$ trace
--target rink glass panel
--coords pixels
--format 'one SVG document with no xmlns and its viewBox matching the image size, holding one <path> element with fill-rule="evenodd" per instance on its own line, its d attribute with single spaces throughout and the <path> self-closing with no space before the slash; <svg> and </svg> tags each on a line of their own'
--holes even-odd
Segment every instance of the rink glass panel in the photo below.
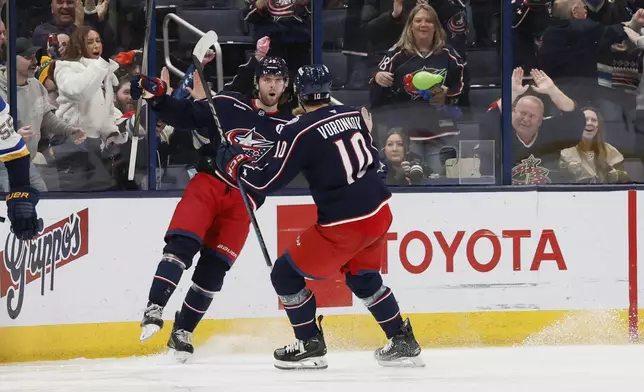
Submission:
<svg viewBox="0 0 644 392">
<path fill-rule="evenodd" d="M 32 156 L 32 186 L 42 191 L 82 192 L 139 190 L 148 188 L 148 126 L 147 109 L 141 112 L 141 137 L 138 142 L 134 180 L 127 180 L 132 137 L 124 137 L 133 127 L 135 104 L 129 96 L 129 77 L 141 71 L 142 54 L 134 55 L 133 50 L 142 50 L 145 26 L 144 0 L 122 0 L 110 1 L 106 11 L 100 0 L 38 0 L 28 2 L 15 1 L 15 28 L 17 39 L 14 74 L 19 85 L 15 90 L 17 106 L 16 130 L 22 133 Z M 55 80 L 56 60 L 64 60 L 72 38 L 75 24 L 91 26 L 100 36 L 103 58 L 110 61 L 112 74 L 91 88 L 78 91 L 77 85 L 87 84 L 92 71 L 75 62 L 73 76 Z M 33 58 L 25 42 L 30 42 L 39 49 Z M 90 42 L 98 40 L 92 32 L 87 41 L 91 51 L 95 49 Z M 6 191 L 6 174 L 0 173 L 0 184 Z M 85 137 L 83 141 L 77 129 L 83 129 Z"/>
<path fill-rule="evenodd" d="M 325 5 L 321 21 L 323 33 L 321 59 L 329 68 L 333 77 L 333 96 L 343 104 L 371 107 L 374 125 L 373 130 L 374 142 L 389 172 L 386 182 L 393 187 L 451 185 L 502 184 L 500 121 L 488 125 L 485 114 L 490 104 L 501 97 L 501 71 L 500 60 L 495 42 L 500 21 L 493 15 L 500 6 L 485 5 L 474 13 L 482 23 L 472 24 L 472 6 L 465 7 L 451 3 L 440 9 L 438 15 L 439 24 L 447 40 L 445 48 L 423 60 L 399 54 L 396 58 L 391 58 L 396 51 L 390 51 L 402 34 L 404 23 L 393 23 L 391 18 L 380 17 L 394 12 L 390 3 L 380 2 L 381 10 L 363 1 L 327 1 Z M 394 84 L 389 88 L 378 87 L 378 77 L 373 77 L 380 71 L 391 71 Z M 423 89 L 437 95 L 441 84 L 449 88 L 446 99 L 437 103 L 424 95 Z M 419 81 L 423 75 L 441 76 L 442 82 L 428 88 Z M 402 12 L 396 19 L 406 20 L 415 2 L 405 2 Z M 408 173 L 404 170 L 407 165 L 412 168 Z"/>
<path fill-rule="evenodd" d="M 437 108 L 418 97 L 418 89 L 413 80 L 417 72 L 441 73 L 436 63 L 403 69 L 394 76 L 404 100 L 375 105 L 369 84 L 385 54 L 397 37 L 395 29 L 374 29 L 373 19 L 392 9 L 368 9 L 364 1 L 325 1 L 311 5 L 312 30 L 309 42 L 303 41 L 283 53 L 293 69 L 308 58 L 327 64 L 333 75 L 333 98 L 345 104 L 372 107 L 374 143 L 392 170 L 387 182 L 392 188 L 439 185 L 606 184 L 641 182 L 644 176 L 638 87 L 642 76 L 642 52 L 624 40 L 597 47 L 600 54 L 567 58 L 565 53 L 553 57 L 552 41 L 542 40 L 546 31 L 542 12 L 531 11 L 530 19 L 517 23 L 525 13 L 517 4 L 503 6 L 502 2 L 469 2 L 463 6 L 450 1 L 433 3 L 448 43 L 466 63 L 461 95 L 455 105 Z M 72 134 L 40 124 L 39 129 L 24 133 L 33 158 L 34 185 L 52 191 L 182 190 L 190 179 L 190 167 L 197 159 L 191 138 L 163 126 L 145 111 L 141 125 L 148 133 L 153 121 L 156 134 L 152 141 L 146 136 L 139 140 L 134 182 L 127 179 L 132 140 L 121 144 L 101 143 L 91 129 L 85 142 L 77 145 Z M 563 135 L 544 125 L 538 134 L 550 137 L 538 154 L 525 153 L 512 125 L 513 106 L 504 107 L 507 121 L 490 113 L 501 112 L 493 105 L 503 94 L 503 80 L 510 84 L 513 67 L 524 67 L 523 85 L 536 85 L 529 71 L 535 67 L 546 71 L 561 91 L 575 101 L 578 109 L 590 107 L 598 119 L 603 148 L 579 150 L 586 124 L 569 128 Z M 254 27 L 242 22 L 239 1 L 188 2 L 178 6 L 157 0 L 153 36 L 150 42 L 150 73 L 158 77 L 166 64 L 163 43 L 163 20 L 170 12 L 204 31 L 214 28 L 222 39 L 224 75 L 218 75 L 213 63 L 206 67 L 207 80 L 215 90 L 221 77 L 228 83 L 238 68 L 254 51 Z M 37 56 L 37 78 L 47 90 L 46 99 L 32 99 L 33 89 L 10 87 L 1 88 L 16 104 L 16 129 L 24 128 L 34 121 L 34 113 L 47 111 L 57 105 L 55 81 L 47 77 L 47 62 L 54 40 L 37 27 L 53 18 L 52 9 L 72 4 L 74 0 L 41 0 L 26 2 L 12 0 L 15 18 L 5 29 L 15 31 L 12 42 L 19 37 L 33 39 L 36 32 L 44 49 Z M 97 29 L 103 34 L 104 52 L 125 65 L 130 60 L 127 51 L 142 48 L 144 39 L 144 0 L 113 0 Z M 189 53 L 199 36 L 171 22 L 168 29 L 170 84 L 176 88 L 190 65 Z M 552 57 L 591 71 L 569 75 L 552 68 Z M 543 101 L 543 119 L 555 118 L 562 113 L 547 96 L 534 94 Z M 388 154 L 387 139 L 398 130 L 403 134 L 402 153 Z M 607 26 L 630 20 L 630 15 L 618 13 L 617 20 L 601 20 L 589 9 L 587 17 Z M 79 0 L 88 12 L 83 22 L 92 23 L 97 14 L 92 12 L 95 1 Z M 13 58 L 14 67 L 5 75 L 6 85 L 17 79 L 17 58 Z M 298 177 L 289 187 L 304 190 L 307 181 Z M 118 75 L 136 72 L 136 67 L 123 66 Z M 400 168 L 399 162 L 409 162 L 413 175 Z M 0 187 L 6 190 L 6 175 L 0 170 Z M 130 110 L 123 100 L 116 105 L 124 114 Z M 512 42 L 504 53 L 500 36 Z M 8 61 L 7 44 L 3 44 L 3 64 Z M 217 27 L 206 21 L 224 17 L 229 23 L 217 20 Z M 601 161 L 599 170 L 593 170 L 594 160 Z M 140 65 L 140 55 L 131 60 Z M 61 44 L 66 38 L 55 36 Z"/>
</svg>

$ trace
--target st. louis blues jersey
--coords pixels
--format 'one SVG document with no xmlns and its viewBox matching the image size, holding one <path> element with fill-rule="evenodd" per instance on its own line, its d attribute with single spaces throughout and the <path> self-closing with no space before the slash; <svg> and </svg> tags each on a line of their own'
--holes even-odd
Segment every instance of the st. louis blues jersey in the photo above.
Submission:
<svg viewBox="0 0 644 392">
<path fill-rule="evenodd" d="M 273 153 L 264 166 L 255 165 L 242 167 L 240 177 L 249 190 L 265 194 L 271 193 L 285 186 L 301 172 L 307 180 L 318 211 L 318 223 L 327 226 L 356 221 L 369 217 L 385 205 L 391 194 L 378 174 L 380 163 L 377 150 L 374 146 L 371 134 L 359 111 L 347 106 L 328 106 L 303 115 L 282 126 L 277 126 L 278 139 Z"/>
<path fill-rule="evenodd" d="M 30 163 L 30 154 L 20 134 L 15 131 L 13 120 L 10 114 L 9 106 L 0 96 L 0 161 L 4 163 L 7 169 L 11 189 L 12 188 L 21 187 L 30 185 L 29 171 Z"/>
<path fill-rule="evenodd" d="M 289 113 L 268 113 L 256 107 L 253 101 L 240 93 L 226 91 L 213 96 L 216 111 L 222 128 L 228 141 L 241 145 L 246 153 L 253 161 L 252 165 L 262 166 L 274 152 L 275 140 L 279 137 L 276 132 L 276 125 L 287 123 L 293 116 Z M 169 125 L 180 128 L 192 129 L 207 128 L 211 145 L 210 151 L 214 154 L 221 141 L 220 135 L 206 100 L 199 101 L 179 100 L 166 95 L 155 99 L 150 105 L 157 114 L 158 118 Z M 265 197 L 252 191 L 249 195 L 253 201 L 256 208 L 263 204 Z M 234 189 L 238 186 L 221 172 L 217 171 L 215 175 Z"/>
<path fill-rule="evenodd" d="M 15 131 L 12 117 L 10 115 L 10 109 L 8 104 L 0 97 L 0 161 L 5 162 L 17 159 L 29 155 L 29 152 L 21 136 Z"/>
</svg>

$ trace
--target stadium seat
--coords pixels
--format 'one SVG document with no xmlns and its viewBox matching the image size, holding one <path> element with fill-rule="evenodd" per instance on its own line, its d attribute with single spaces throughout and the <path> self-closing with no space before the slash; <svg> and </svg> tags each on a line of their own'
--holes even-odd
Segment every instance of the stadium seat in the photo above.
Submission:
<svg viewBox="0 0 644 392">
<path fill-rule="evenodd" d="M 246 34 L 243 20 L 239 9 L 179 9 L 177 15 L 200 30 L 205 31 L 213 30 L 218 34 L 220 44 L 231 43 L 229 44 L 242 43 L 253 43 L 252 38 Z M 182 42 L 195 42 L 199 39 L 196 35 L 183 28 L 179 27 L 179 34 Z"/>
<path fill-rule="evenodd" d="M 343 104 L 357 107 L 364 106 L 369 104 L 369 90 L 356 90 L 340 89 L 332 91 L 332 96 Z"/>
<path fill-rule="evenodd" d="M 210 8 L 215 9 L 241 9 L 244 4 L 244 0 L 156 0 L 155 4 L 157 8 L 162 7 L 188 7 L 206 9 Z"/>
<path fill-rule="evenodd" d="M 501 88 L 475 88 L 469 90 L 470 106 L 471 108 L 478 111 L 486 111 L 494 101 L 500 99 L 502 95 L 502 91 Z"/>
<path fill-rule="evenodd" d="M 467 52 L 467 61 L 470 74 L 470 85 L 501 85 L 501 67 L 498 61 L 497 52 L 494 50 L 471 50 Z"/>
<path fill-rule="evenodd" d="M 347 56 L 340 52 L 323 52 L 322 59 L 323 63 L 328 67 L 332 77 L 332 84 L 335 88 L 339 88 L 345 85 L 347 81 Z"/>
<path fill-rule="evenodd" d="M 463 115 L 461 121 L 467 122 L 471 121 L 476 122 L 480 122 L 492 103 L 500 98 L 502 93 L 501 88 L 474 88 L 469 91 L 469 107 L 462 107 Z"/>
<path fill-rule="evenodd" d="M 628 129 L 628 124 L 622 121 L 617 121 L 615 122 L 604 122 L 604 136 L 605 142 L 610 144 L 620 151 L 624 155 L 628 157 L 636 155 L 635 147 L 636 145 L 636 134 Z"/>
<path fill-rule="evenodd" d="M 328 10 L 324 10 L 322 19 L 323 27 L 323 49 L 333 49 L 338 50 L 343 48 L 344 37 L 346 18 L 347 13 L 346 9 L 332 9 Z"/>
</svg>

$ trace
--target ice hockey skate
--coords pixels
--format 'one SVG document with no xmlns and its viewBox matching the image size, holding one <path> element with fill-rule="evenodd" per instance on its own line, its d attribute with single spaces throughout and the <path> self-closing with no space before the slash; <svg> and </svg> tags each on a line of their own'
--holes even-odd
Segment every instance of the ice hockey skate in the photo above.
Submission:
<svg viewBox="0 0 644 392">
<path fill-rule="evenodd" d="M 414 336 L 412 328 L 409 319 L 406 318 L 400 328 L 400 334 L 391 338 L 385 346 L 375 351 L 374 355 L 379 364 L 386 367 L 424 367 L 425 363 L 420 356 L 421 348 Z"/>
<path fill-rule="evenodd" d="M 148 303 L 148 305 L 144 312 L 143 320 L 140 325 L 142 329 L 140 337 L 140 341 L 143 342 L 149 339 L 161 329 L 162 329 L 164 323 L 162 317 L 163 308 L 159 305 L 151 303 Z"/>
<path fill-rule="evenodd" d="M 319 328 L 319 333 L 306 341 L 297 340 L 293 343 L 282 348 L 276 349 L 274 353 L 275 367 L 282 370 L 326 369 L 329 366 L 325 356 L 327 351 L 321 326 L 322 316 L 319 316 L 318 320 Z"/>
<path fill-rule="evenodd" d="M 176 360 L 181 363 L 185 363 L 190 356 L 194 353 L 193 340 L 193 333 L 182 329 L 177 329 L 177 322 L 180 316 L 180 312 L 176 312 L 174 326 L 167 344 L 170 349 L 174 351 L 174 355 Z"/>
</svg>

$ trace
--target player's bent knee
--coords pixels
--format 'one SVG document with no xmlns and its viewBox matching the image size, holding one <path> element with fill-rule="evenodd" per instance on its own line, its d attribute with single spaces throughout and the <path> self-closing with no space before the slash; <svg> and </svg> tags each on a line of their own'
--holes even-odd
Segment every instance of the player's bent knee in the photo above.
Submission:
<svg viewBox="0 0 644 392">
<path fill-rule="evenodd" d="M 346 283 L 349 288 L 356 296 L 364 301 L 372 299 L 376 299 L 385 292 L 386 288 L 383 284 L 382 275 L 377 272 L 375 273 L 369 273 L 358 275 L 353 275 L 349 273 L 345 274 Z"/>
<path fill-rule="evenodd" d="M 308 288 L 304 287 L 303 289 L 296 293 L 291 295 L 279 295 L 280 300 L 285 307 L 294 306 L 302 304 L 310 298 L 312 293 Z M 312 299 L 315 300 L 315 298 Z"/>
<path fill-rule="evenodd" d="M 207 248 L 204 249 L 195 269 L 192 280 L 194 284 L 204 291 L 213 293 L 221 291 L 226 273 L 230 270 L 231 266 L 223 257 L 216 252 Z"/>
<path fill-rule="evenodd" d="M 188 236 L 180 235 L 172 235 L 167 237 L 166 238 L 166 245 L 163 250 L 164 252 L 164 259 L 168 254 L 174 257 L 184 265 L 184 269 L 188 269 L 191 267 L 194 257 L 202 245 L 197 240 Z"/>
<path fill-rule="evenodd" d="M 295 295 L 301 292 L 306 286 L 306 284 L 303 276 L 298 273 L 293 267 L 291 261 L 290 263 L 288 254 L 284 254 L 277 259 L 271 272 L 271 282 L 277 294 L 281 296 Z"/>
</svg>

